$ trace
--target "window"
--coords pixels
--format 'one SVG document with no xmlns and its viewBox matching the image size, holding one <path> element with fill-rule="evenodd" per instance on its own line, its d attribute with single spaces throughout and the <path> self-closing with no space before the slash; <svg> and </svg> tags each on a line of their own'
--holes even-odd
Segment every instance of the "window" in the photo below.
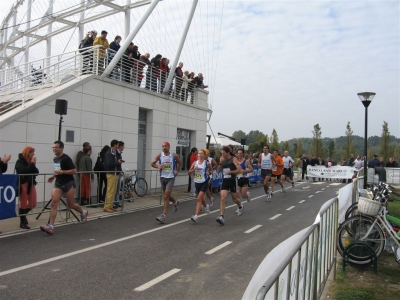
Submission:
<svg viewBox="0 0 400 300">
<path fill-rule="evenodd" d="M 176 154 L 180 157 L 181 163 L 181 169 L 177 171 L 181 171 L 188 170 L 190 166 L 188 166 L 188 159 L 190 155 L 190 131 L 185 130 L 181 129 L 177 129 L 177 141 Z"/>
</svg>

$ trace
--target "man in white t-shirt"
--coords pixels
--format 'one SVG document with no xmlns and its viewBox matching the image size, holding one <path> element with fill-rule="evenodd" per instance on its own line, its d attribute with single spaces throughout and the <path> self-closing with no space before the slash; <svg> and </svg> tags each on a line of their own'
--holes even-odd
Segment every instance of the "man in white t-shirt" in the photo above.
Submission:
<svg viewBox="0 0 400 300">
<path fill-rule="evenodd" d="M 361 161 L 361 157 L 359 154 L 356 159 L 353 163 L 355 168 L 354 173 L 352 177 L 352 179 L 356 178 L 359 171 L 364 165 L 364 161 L 362 159 Z"/>
</svg>

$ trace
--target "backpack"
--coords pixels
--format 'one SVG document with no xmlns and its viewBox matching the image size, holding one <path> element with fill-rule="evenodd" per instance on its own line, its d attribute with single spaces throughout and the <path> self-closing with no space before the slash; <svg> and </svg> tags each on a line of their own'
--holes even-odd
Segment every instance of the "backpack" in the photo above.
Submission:
<svg viewBox="0 0 400 300">
<path fill-rule="evenodd" d="M 104 171 L 105 169 L 104 165 L 103 158 L 100 154 L 101 153 L 99 153 L 93 170 L 96 171 Z"/>
</svg>

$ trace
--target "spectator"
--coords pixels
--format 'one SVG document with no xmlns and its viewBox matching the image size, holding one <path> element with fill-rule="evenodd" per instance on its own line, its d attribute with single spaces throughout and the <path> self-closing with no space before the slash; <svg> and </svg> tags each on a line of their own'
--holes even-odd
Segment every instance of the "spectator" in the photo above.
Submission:
<svg viewBox="0 0 400 300">
<path fill-rule="evenodd" d="M 393 158 L 391 157 L 390 156 L 389 161 L 386 165 L 386 167 L 391 168 L 395 167 L 394 166 L 393 162 Z"/>
<path fill-rule="evenodd" d="M 182 79 L 184 74 L 182 70 L 183 64 L 183 62 L 180 62 L 178 66 L 175 70 L 175 98 L 178 99 L 182 99 L 179 97 L 181 97 L 180 95 L 183 82 Z"/>
<path fill-rule="evenodd" d="M 158 75 L 159 81 L 160 91 L 158 92 L 163 93 L 167 77 L 167 71 L 168 71 L 167 67 L 167 63 L 168 59 L 164 57 L 163 57 L 160 62 L 159 67 L 159 71 Z"/>
<path fill-rule="evenodd" d="M 151 59 L 151 64 L 150 68 L 147 69 L 146 80 L 146 89 L 151 89 L 151 91 L 157 92 L 157 76 L 158 70 L 160 66 L 160 63 L 162 56 L 161 54 L 157 54 L 154 58 Z"/>
<path fill-rule="evenodd" d="M 322 166 L 326 166 L 325 162 L 319 155 L 318 157 L 318 161 L 317 165 Z M 318 181 L 321 181 L 321 179 L 324 180 L 323 178 L 318 178 Z"/>
<path fill-rule="evenodd" d="M 106 145 L 105 145 L 99 153 L 97 158 L 96 163 L 94 170 L 95 171 L 99 171 L 102 173 L 97 173 L 98 189 L 98 202 L 100 203 L 104 203 L 105 201 L 106 194 L 107 188 L 107 180 L 106 173 L 100 171 L 105 171 L 104 161 L 105 155 L 105 154 L 110 148 L 110 146 Z"/>
<path fill-rule="evenodd" d="M 114 40 L 115 41 L 111 42 L 109 48 L 110 48 L 108 51 L 108 63 L 109 65 L 112 59 L 113 59 L 115 55 L 119 50 L 120 48 L 121 36 L 117 35 Z M 110 76 L 109 77 L 114 79 L 115 80 L 119 80 L 118 71 L 118 70 L 120 67 L 120 62 L 118 62 L 115 67 L 114 67 Z"/>
<path fill-rule="evenodd" d="M 93 70 L 93 50 L 90 52 L 87 48 L 93 47 L 93 43 L 97 35 L 97 31 L 93 30 L 89 32 L 88 32 L 86 36 L 81 42 L 79 46 L 80 52 L 81 54 L 82 52 L 83 60 L 82 75 L 87 74 L 91 74 Z"/>
<path fill-rule="evenodd" d="M 92 153 L 92 149 L 89 145 L 89 147 L 83 149 L 83 154 L 79 161 L 79 168 L 78 168 L 80 172 L 91 172 L 89 173 L 84 173 L 80 174 L 80 183 L 81 181 L 80 194 L 81 201 L 80 205 L 87 205 L 91 204 L 91 184 L 94 180 L 94 175 L 92 172 L 92 161 L 90 157 Z"/>
<path fill-rule="evenodd" d="M 299 155 L 299 157 L 296 163 L 297 171 L 297 181 L 301 181 L 300 178 L 300 177 L 302 174 L 303 168 L 303 164 L 302 155 Z"/>
<path fill-rule="evenodd" d="M 369 167 L 367 168 L 376 168 L 374 167 L 379 166 L 380 162 L 377 155 L 375 154 L 373 157 L 373 159 L 369 161 L 367 166 Z"/>
<path fill-rule="evenodd" d="M 76 162 L 77 171 L 79 172 L 80 170 L 79 168 L 80 160 L 84 154 L 84 150 L 87 148 L 91 148 L 91 146 L 89 142 L 84 142 L 82 146 L 82 150 L 81 150 L 77 153 Z"/>
<path fill-rule="evenodd" d="M 194 173 L 190 174 L 190 196 L 195 197 L 196 197 L 196 190 L 194 182 Z M 194 148 L 191 149 L 191 153 L 189 163 L 189 167 L 193 165 L 193 164 L 197 159 L 197 157 L 198 149 L 194 147 Z"/>
<path fill-rule="evenodd" d="M 195 103 L 194 102 L 194 86 L 195 88 L 194 80 L 195 74 L 196 73 L 192 72 L 190 73 L 189 74 L 188 78 L 190 81 L 188 83 L 188 91 L 189 91 L 191 96 L 190 101 L 191 104 Z"/>
<path fill-rule="evenodd" d="M 304 175 L 306 175 L 307 175 L 307 168 L 307 167 L 310 163 L 309 159 L 308 159 L 306 154 L 303 154 L 302 157 L 303 162 L 302 175 L 302 180 L 304 180 Z M 307 176 L 306 176 L 306 178 L 307 180 Z"/>
<path fill-rule="evenodd" d="M 113 200 L 115 199 L 115 195 L 117 190 L 118 179 L 119 175 L 118 169 L 122 163 L 122 159 L 117 159 L 117 154 L 116 154 L 118 146 L 118 140 L 113 139 L 110 144 L 111 148 L 106 152 L 104 162 L 105 166 L 105 170 L 109 172 L 106 174 L 107 180 L 107 189 L 106 200 L 103 211 L 111 213 L 115 212 L 115 209 L 113 209 Z"/>
<path fill-rule="evenodd" d="M 181 101 L 185 101 L 185 103 L 188 99 L 188 85 L 192 80 L 193 79 L 189 79 L 189 71 L 185 71 L 183 76 L 182 79 L 182 84 L 181 95 L 180 97 Z"/>
<path fill-rule="evenodd" d="M 143 70 L 146 65 L 147 65 L 148 70 L 149 69 L 151 65 L 151 63 L 149 59 L 150 55 L 151 54 L 147 53 L 143 55 L 141 55 L 140 60 L 138 64 L 138 86 L 140 87 L 142 81 L 144 76 L 143 75 Z"/>
<path fill-rule="evenodd" d="M 340 164 L 342 166 L 346 166 L 346 162 L 344 158 L 342 156 Z"/>
<path fill-rule="evenodd" d="M 0 174 L 2 174 L 6 172 L 8 167 L 8 162 L 11 158 L 11 155 L 5 155 L 1 158 L 0 163 Z"/>
<path fill-rule="evenodd" d="M 140 58 L 141 55 L 139 51 L 138 50 L 138 46 L 134 45 L 133 47 L 132 62 L 133 67 L 132 72 L 132 78 L 133 76 L 132 83 L 136 86 L 138 86 L 138 65 Z"/>
<path fill-rule="evenodd" d="M 382 167 L 386 167 L 385 166 L 383 157 L 379 157 L 379 162 L 378 166 Z"/>
<path fill-rule="evenodd" d="M 364 167 L 364 162 L 365 161 L 361 160 L 361 156 L 359 154 L 354 162 L 354 166 L 355 168 L 353 176 L 352 175 L 352 180 L 357 177 L 357 175 L 360 169 Z"/>
<path fill-rule="evenodd" d="M 193 81 L 196 87 L 199 88 L 203 88 L 201 89 L 208 88 L 208 85 L 204 85 L 203 80 L 204 79 L 202 73 L 199 73 L 197 77 L 195 77 Z"/>
<path fill-rule="evenodd" d="M 316 155 L 312 155 L 312 157 L 310 161 L 310 165 L 313 166 L 319 165 L 318 164 L 318 159 L 314 156 Z M 315 177 L 311 178 L 314 180 L 312 181 L 316 181 L 316 178 Z"/>
<path fill-rule="evenodd" d="M 119 174 L 118 179 L 117 188 L 114 200 L 113 208 L 116 209 L 119 207 L 121 207 L 120 203 L 120 199 L 121 183 L 123 179 L 123 175 L 121 164 L 117 165 L 117 170 L 120 171 Z M 118 143 L 118 147 L 116 151 L 117 160 L 121 160 L 121 162 L 124 162 L 124 160 L 122 160 L 122 155 L 124 148 L 124 143 L 123 141 L 119 141 Z"/>
<path fill-rule="evenodd" d="M 395 168 L 398 168 L 399 166 L 394 156 L 393 159 L 393 164 Z"/>
<path fill-rule="evenodd" d="M 135 43 L 131 42 L 126 50 L 125 50 L 123 58 L 122 69 L 122 75 L 123 81 L 127 83 L 131 83 L 131 79 L 130 81 L 131 75 L 131 71 L 133 64 L 134 48 L 134 44 Z"/>
<path fill-rule="evenodd" d="M 36 175 L 24 175 L 19 177 L 19 202 L 20 228 L 25 229 L 30 229 L 26 215 L 33 209 L 35 208 L 37 203 L 36 182 Z M 36 166 L 36 162 L 35 149 L 27 145 L 19 155 L 15 165 L 15 169 L 17 174 L 38 174 L 39 172 Z"/>
<path fill-rule="evenodd" d="M 350 154 L 350 158 L 348 159 L 347 166 L 348 166 L 352 167 L 354 163 L 355 159 L 354 158 L 354 154 Z"/>
<path fill-rule="evenodd" d="M 259 153 L 257 152 L 258 153 L 254 153 L 252 161 L 252 163 L 254 166 L 258 166 L 258 159 Z"/>
<path fill-rule="evenodd" d="M 105 61 L 106 51 L 109 47 L 109 44 L 107 38 L 106 38 L 108 33 L 104 30 L 102 31 L 101 32 L 101 36 L 94 39 L 93 46 L 100 46 L 99 50 L 97 51 L 98 57 L 98 75 L 100 75 L 103 73 L 105 66 Z"/>
<path fill-rule="evenodd" d="M 167 73 L 166 80 L 168 79 L 171 69 L 169 66 L 170 61 L 168 58 L 166 62 L 167 64 Z M 173 87 L 172 80 L 171 82 L 168 89 L 168 95 L 171 95 L 172 93 Z"/>
</svg>

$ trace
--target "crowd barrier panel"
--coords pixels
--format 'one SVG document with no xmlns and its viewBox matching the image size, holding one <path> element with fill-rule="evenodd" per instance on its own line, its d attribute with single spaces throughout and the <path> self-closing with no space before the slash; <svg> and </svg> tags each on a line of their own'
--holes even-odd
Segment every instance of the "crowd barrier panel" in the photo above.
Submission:
<svg viewBox="0 0 400 300">
<path fill-rule="evenodd" d="M 266 257 L 260 265 L 253 276 L 242 298 L 247 300 L 250 299 L 319 299 L 329 275 L 333 269 L 335 275 L 337 229 L 341 218 L 340 214 L 351 205 L 354 192 L 359 186 L 356 179 L 355 182 L 347 185 L 339 190 L 339 196 L 329 200 L 323 204 L 318 214 L 314 223 L 284 241 L 272 250 Z"/>
</svg>

